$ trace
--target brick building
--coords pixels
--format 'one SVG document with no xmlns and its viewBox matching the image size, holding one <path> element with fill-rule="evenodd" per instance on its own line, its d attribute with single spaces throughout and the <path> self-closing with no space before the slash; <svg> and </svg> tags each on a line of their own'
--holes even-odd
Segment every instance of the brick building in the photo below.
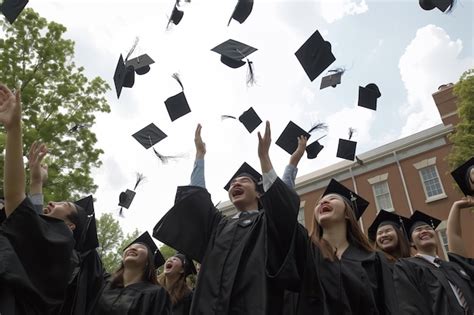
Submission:
<svg viewBox="0 0 474 315">
<path fill-rule="evenodd" d="M 343 161 L 315 171 L 296 179 L 296 190 L 302 200 L 298 220 L 306 226 L 312 218 L 315 203 L 324 191 L 331 178 L 334 178 L 369 201 L 370 205 L 360 220 L 361 226 L 365 233 L 380 209 L 396 212 L 408 218 L 416 209 L 443 220 L 437 229 L 441 247 L 438 251 L 440 255 L 446 254 L 447 247 L 446 230 L 446 222 L 450 208 L 453 202 L 464 196 L 455 189 L 446 158 L 450 151 L 452 145 L 449 141 L 448 136 L 452 131 L 459 119 L 457 115 L 456 98 L 452 95 L 453 85 L 449 84 L 442 87 L 432 96 L 444 123 L 411 135 L 358 155 L 363 164 L 357 162 Z M 466 243 L 469 257 L 474 257 L 474 211 L 467 210 L 462 212 L 462 223 L 463 237 Z M 220 207 L 224 213 L 231 213 L 235 211 L 231 203 L 227 202 Z"/>
</svg>

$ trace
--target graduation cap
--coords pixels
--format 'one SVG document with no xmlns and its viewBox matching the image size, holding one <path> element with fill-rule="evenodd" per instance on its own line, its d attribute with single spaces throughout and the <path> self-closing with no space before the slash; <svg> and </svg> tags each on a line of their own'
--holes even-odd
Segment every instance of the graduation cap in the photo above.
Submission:
<svg viewBox="0 0 474 315">
<path fill-rule="evenodd" d="M 311 132 L 322 129 L 326 130 L 327 126 L 323 123 L 319 123 L 315 125 L 307 132 L 303 129 L 291 121 L 290 121 L 281 134 L 275 143 L 287 152 L 292 155 L 298 146 L 298 136 L 305 136 L 308 140 Z M 324 147 L 319 142 L 324 136 L 318 139 L 314 142 L 306 147 L 307 158 L 312 159 L 316 158 L 319 153 Z"/>
<path fill-rule="evenodd" d="M 71 127 L 68 131 L 69 133 L 73 133 L 77 132 L 81 129 L 83 129 L 89 127 L 89 125 L 87 124 L 74 124 L 73 127 Z"/>
<path fill-rule="evenodd" d="M 173 10 L 171 15 L 168 21 L 167 28 L 167 30 L 172 22 L 174 25 L 178 25 L 182 19 L 184 14 L 184 12 L 178 9 L 179 4 L 179 0 L 177 0 L 174 6 L 173 5 Z"/>
<path fill-rule="evenodd" d="M 148 55 L 146 53 L 135 58 L 129 60 L 125 62 L 125 66 L 128 67 L 132 67 L 137 75 L 143 75 L 149 72 L 150 70 L 150 65 L 154 63 L 154 60 Z"/>
<path fill-rule="evenodd" d="M 409 219 L 394 213 L 381 209 L 376 217 L 373 222 L 368 229 L 368 235 L 369 239 L 375 242 L 378 228 L 387 225 L 391 225 L 404 231 L 406 236 L 406 227 L 409 223 Z"/>
<path fill-rule="evenodd" d="M 252 133 L 262 122 L 262 121 L 258 115 L 252 107 L 251 107 L 246 111 L 245 111 L 240 115 L 238 119 L 245 127 L 249 133 Z M 228 115 L 222 115 L 221 118 L 224 119 L 237 119 L 236 117 Z"/>
<path fill-rule="evenodd" d="M 2 4 L 1 2 L 0 9 L 0 10 L 9 22 L 11 24 L 13 24 L 19 15 L 23 10 L 29 1 L 30 0 L 4 0 Z"/>
<path fill-rule="evenodd" d="M 146 150 L 153 146 L 167 137 L 168 136 L 153 123 L 152 123 L 132 135 Z M 166 156 L 161 154 L 153 147 L 154 154 L 165 164 L 169 159 L 175 158 L 175 156 Z"/>
<path fill-rule="evenodd" d="M 439 10 L 443 12 L 447 12 L 451 11 L 454 5 L 455 0 L 419 0 L 419 4 L 422 9 L 428 11 L 435 9 L 433 8 L 438 8 Z"/>
<path fill-rule="evenodd" d="M 471 195 L 469 196 L 474 196 L 474 156 L 469 159 L 460 166 L 450 173 L 462 191 L 466 196 Z"/>
<path fill-rule="evenodd" d="M 321 81 L 320 89 L 323 89 L 328 87 L 331 86 L 334 88 L 339 84 L 341 83 L 341 78 L 345 71 L 345 69 L 341 68 L 336 68 L 338 69 L 329 70 L 328 72 L 329 74 L 322 78 Z"/>
<path fill-rule="evenodd" d="M 337 59 L 334 56 L 331 51 L 331 45 L 329 41 L 325 41 L 317 29 L 306 42 L 297 50 L 295 54 L 298 60 L 311 81 L 313 81 L 327 68 Z"/>
<path fill-rule="evenodd" d="M 184 87 L 177 73 L 175 73 L 171 76 L 178 82 L 183 91 L 173 96 L 168 98 L 165 102 L 166 107 L 172 122 L 179 118 L 191 112 L 191 111 L 184 93 Z"/>
<path fill-rule="evenodd" d="M 428 215 L 420 211 L 416 210 L 409 219 L 406 228 L 409 233 L 408 234 L 409 240 L 413 240 L 411 236 L 414 229 L 419 226 L 424 225 L 428 225 L 432 227 L 434 231 L 442 221 L 438 219 Z"/>
<path fill-rule="evenodd" d="M 323 196 L 330 194 L 337 194 L 347 199 L 347 200 L 353 207 L 355 212 L 355 216 L 357 220 L 362 216 L 369 204 L 369 202 L 334 179 L 331 180 L 324 193 L 323 192 Z"/>
<path fill-rule="evenodd" d="M 246 20 L 252 11 L 253 7 L 253 0 L 239 0 L 229 20 L 228 25 L 229 26 L 232 19 L 233 19 L 237 21 L 241 24 Z"/>
<path fill-rule="evenodd" d="M 88 196 L 74 202 L 74 204 L 82 209 L 78 211 L 85 211 L 86 217 L 82 231 L 79 241 L 76 245 L 75 248 L 80 251 L 92 250 L 100 246 L 99 245 L 97 234 L 97 230 L 95 216 L 94 204 L 93 195 Z"/>
<path fill-rule="evenodd" d="M 258 50 L 257 49 L 246 44 L 237 41 L 232 39 L 229 39 L 210 50 L 222 55 L 220 59 L 222 63 L 223 63 L 231 68 L 238 68 L 242 66 L 247 63 L 248 67 L 247 84 L 251 85 L 255 83 L 253 64 L 247 57 L 254 52 Z M 244 58 L 247 58 L 247 61 L 243 61 Z"/>
<path fill-rule="evenodd" d="M 122 215 L 123 209 L 123 208 L 128 209 L 130 206 L 136 194 L 135 190 L 136 190 L 139 184 L 142 183 L 145 178 L 145 176 L 144 175 L 140 173 L 136 173 L 136 182 L 134 187 L 133 190 L 126 189 L 126 191 L 125 192 L 121 192 L 119 196 L 119 204 L 117 204 L 121 207 L 120 210 L 120 215 Z"/>
<path fill-rule="evenodd" d="M 195 267 L 194 262 L 190 258 L 185 255 L 180 253 L 177 253 L 173 256 L 178 258 L 181 260 L 184 271 L 185 278 L 186 276 L 193 274 L 197 274 L 197 271 Z"/>
<path fill-rule="evenodd" d="M 121 54 L 118 61 L 113 78 L 118 99 L 120 97 L 121 93 L 123 87 L 129 88 L 133 87 L 135 80 L 135 74 L 133 66 L 126 66 L 122 54 Z"/>
<path fill-rule="evenodd" d="M 380 91 L 377 85 L 373 83 L 369 83 L 371 84 L 368 84 L 364 87 L 359 86 L 358 105 L 359 106 L 374 110 L 378 109 L 377 108 L 377 99 L 382 96 L 381 95 Z"/>
<path fill-rule="evenodd" d="M 256 185 L 257 191 L 262 192 L 263 192 L 263 186 L 262 175 L 247 163 L 245 161 L 241 166 L 230 179 L 228 182 L 224 187 L 224 188 L 227 192 L 230 188 L 232 182 L 235 178 L 244 176 L 252 179 Z"/>
<path fill-rule="evenodd" d="M 352 137 L 354 132 L 355 132 L 355 129 L 351 128 L 349 128 L 349 140 L 348 140 L 344 139 L 339 139 L 339 142 L 336 156 L 347 160 L 353 161 L 355 157 L 357 142 L 353 141 L 350 140 Z"/>
<path fill-rule="evenodd" d="M 154 265 L 155 269 L 159 268 L 161 266 L 165 263 L 165 260 L 163 256 L 148 232 L 145 232 L 142 234 L 128 245 L 124 248 L 124 250 L 131 246 L 133 244 L 137 244 L 137 243 L 145 245 L 153 256 Z"/>
</svg>

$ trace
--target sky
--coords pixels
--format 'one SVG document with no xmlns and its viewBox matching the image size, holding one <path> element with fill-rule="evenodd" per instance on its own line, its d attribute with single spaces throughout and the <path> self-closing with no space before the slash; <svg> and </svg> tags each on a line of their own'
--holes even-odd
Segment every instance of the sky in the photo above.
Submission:
<svg viewBox="0 0 474 315">
<path fill-rule="evenodd" d="M 203 124 L 202 137 L 207 146 L 206 165 L 206 184 L 214 203 L 229 200 L 223 187 L 244 160 L 259 170 L 257 151 L 257 131 L 264 131 L 263 123 L 251 135 L 237 120 L 221 120 L 221 114 L 237 116 L 250 107 L 254 108 L 263 121 L 270 120 L 274 142 L 290 120 L 307 130 L 315 123 L 324 121 L 329 127 L 326 137 L 320 141 L 324 148 L 316 159 L 309 160 L 304 157 L 299 164 L 299 177 L 342 160 L 336 157 L 338 138 L 347 138 L 348 127 L 357 129 L 352 139 L 358 142 L 357 155 L 441 123 L 432 95 L 443 84 L 457 81 L 464 71 L 474 66 L 474 0 L 459 0 L 450 15 L 437 10 L 423 11 L 416 0 L 375 1 L 329 0 L 255 0 L 252 13 L 242 25 L 233 20 L 228 27 L 227 22 L 236 4 L 236 0 L 193 0 L 182 5 L 184 16 L 180 24 L 165 30 L 175 1 L 111 0 L 33 0 L 27 5 L 48 19 L 66 25 L 65 37 L 75 41 L 75 63 L 84 67 L 89 79 L 100 75 L 112 87 L 106 96 L 111 108 L 111 113 L 97 115 L 97 121 L 93 129 L 98 139 L 97 147 L 104 149 L 101 167 L 92 172 L 99 189 L 94 193 L 96 216 L 106 212 L 113 213 L 126 232 L 151 230 L 160 218 L 172 207 L 177 186 L 188 185 L 194 159 L 194 131 L 198 123 Z M 332 51 L 337 60 L 328 69 L 342 67 L 346 68 L 341 86 L 319 90 L 321 76 L 311 83 L 294 54 L 297 50 L 317 29 L 332 46 Z M 133 89 L 123 89 L 119 100 L 115 94 L 113 77 L 119 54 L 126 55 L 138 35 L 140 41 L 132 57 L 146 53 L 156 60 L 148 74 L 137 77 Z M 250 56 L 255 68 L 257 84 L 251 88 L 246 85 L 246 67 L 231 70 L 219 61 L 220 56 L 209 50 L 228 39 L 237 40 L 259 49 Z M 143 148 L 131 135 L 153 122 L 169 136 L 154 146 L 161 154 L 182 156 L 178 160 L 163 164 L 154 155 L 152 150 Z M 165 99 L 182 91 L 171 75 L 176 72 L 180 74 L 191 113 L 171 122 L 164 104 Z M 376 112 L 357 106 L 358 87 L 376 82 L 381 92 Z M 135 199 L 123 218 L 118 215 L 118 198 L 121 191 L 134 188 L 136 172 L 143 173 L 147 178 L 137 189 Z M 273 143 L 269 152 L 275 169 L 281 175 L 290 155 Z"/>
</svg>

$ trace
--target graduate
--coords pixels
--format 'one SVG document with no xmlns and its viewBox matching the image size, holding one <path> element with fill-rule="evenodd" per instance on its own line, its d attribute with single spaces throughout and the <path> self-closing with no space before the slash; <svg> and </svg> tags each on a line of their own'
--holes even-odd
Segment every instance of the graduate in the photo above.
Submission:
<svg viewBox="0 0 474 315">
<path fill-rule="evenodd" d="M 296 310 L 287 314 L 399 314 L 396 298 L 393 293 L 394 288 L 391 273 L 384 255 L 379 252 L 374 251 L 359 226 L 357 221 L 368 206 L 368 202 L 332 178 L 323 195 L 315 206 L 312 225 L 308 231 L 300 224 L 294 232 L 293 258 L 286 261 L 283 271 L 279 276 L 287 284 L 291 285 L 288 289 L 300 291 Z M 287 222 L 288 226 L 293 226 L 294 222 Z M 295 281 L 289 281 L 292 277 L 296 277 Z M 292 238 L 292 233 L 287 235 Z"/>
<path fill-rule="evenodd" d="M 158 277 L 158 283 L 168 291 L 172 302 L 172 315 L 189 315 L 193 293 L 191 288 L 187 285 L 187 276 L 194 274 L 198 274 L 192 260 L 182 254 L 178 253 L 166 260 L 163 272 Z"/>
<path fill-rule="evenodd" d="M 292 240 L 279 236 L 288 234 L 286 221 L 296 221 L 300 202 L 297 194 L 278 178 L 271 163 L 268 151 L 271 143 L 270 125 L 267 121 L 264 135 L 258 134 L 259 143 L 258 151 L 263 177 L 263 186 L 259 173 L 245 163 L 235 174 L 227 185 L 229 197 L 238 212 L 234 217 L 225 217 L 215 208 L 208 191 L 203 187 L 204 181 L 201 176 L 200 185 L 196 186 L 197 172 L 193 171 L 192 178 L 192 186 L 179 187 L 174 206 L 157 224 L 154 229 L 154 237 L 199 262 L 201 266 L 193 299 L 190 314 L 282 314 L 283 286 L 277 286 L 274 280 L 287 256 Z M 199 124 L 195 134 L 196 154 L 195 169 L 197 164 L 202 164 L 199 169 L 203 170 L 204 157 L 206 148 L 201 136 L 201 128 Z"/>
<path fill-rule="evenodd" d="M 14 94 L 4 85 L 0 83 L 0 122 L 4 125 L 6 132 L 6 138 L 4 174 L 5 219 L 0 228 L 0 314 L 53 314 L 58 312 L 64 298 L 64 292 L 71 274 L 71 256 L 74 245 L 73 229 L 80 224 L 77 219 L 80 209 L 72 204 L 61 205 L 62 210 L 46 215 L 40 215 L 36 212 L 30 199 L 25 196 L 25 172 L 23 163 L 22 142 L 21 101 L 19 90 Z"/>
<path fill-rule="evenodd" d="M 403 258 L 396 262 L 394 270 L 394 279 L 397 295 L 400 302 L 401 314 L 441 315 L 454 314 L 473 314 L 474 306 L 474 281 L 470 272 L 455 262 L 448 262 L 440 259 L 437 254 L 438 243 L 435 230 L 441 221 L 420 211 L 415 211 L 411 217 L 407 230 L 411 241 L 417 252 L 415 256 L 410 258 Z"/>
<path fill-rule="evenodd" d="M 123 255 L 123 259 L 119 268 L 115 273 L 106 279 L 106 283 L 93 306 L 92 314 L 103 315 L 109 314 L 113 315 L 138 314 L 161 314 L 166 315 L 171 314 L 171 302 L 168 294 L 165 289 L 158 284 L 156 274 L 156 269 L 164 264 L 164 259 L 148 232 L 145 232 L 124 249 Z"/>
</svg>

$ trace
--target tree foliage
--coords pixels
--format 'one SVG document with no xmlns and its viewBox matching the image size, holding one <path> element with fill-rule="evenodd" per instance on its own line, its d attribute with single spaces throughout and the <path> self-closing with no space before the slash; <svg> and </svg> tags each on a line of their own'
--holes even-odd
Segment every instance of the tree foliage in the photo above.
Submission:
<svg viewBox="0 0 474 315">
<path fill-rule="evenodd" d="M 457 96 L 458 106 L 459 123 L 455 126 L 455 131 L 451 134 L 450 139 L 453 144 L 448 160 L 452 170 L 473 156 L 474 150 L 474 69 L 467 70 L 469 71 L 464 72 L 459 81 L 454 88 L 454 95 Z"/>
<path fill-rule="evenodd" d="M 99 77 L 89 79 L 85 76 L 83 67 L 78 67 L 74 62 L 74 41 L 62 38 L 67 29 L 63 25 L 53 22 L 49 22 L 31 9 L 25 9 L 13 26 L 0 20 L 0 61 L 0 81 L 11 87 L 21 88 L 23 108 L 24 148 L 25 154 L 33 141 L 40 140 L 48 145 L 49 153 L 46 162 L 49 167 L 49 177 L 56 179 L 47 184 L 44 191 L 47 200 L 62 200 L 75 199 L 84 194 L 94 193 L 97 187 L 91 176 L 91 168 L 101 166 L 99 157 L 104 151 L 94 147 L 97 141 L 96 136 L 90 128 L 95 122 L 95 112 L 110 112 L 110 108 L 104 96 L 109 87 L 107 83 Z M 0 162 L 3 166 L 4 154 L 0 152 Z M 3 181 L 3 169 L 0 169 L 0 181 Z M 4 144 L 4 137 L 0 137 L 0 144 Z M 79 126 L 76 131 L 69 131 L 75 127 Z"/>
<path fill-rule="evenodd" d="M 107 213 L 103 213 L 97 221 L 97 232 L 99 244 L 99 248 L 97 250 L 102 260 L 103 265 L 106 270 L 111 273 L 115 271 L 120 265 L 123 249 L 139 236 L 140 232 L 136 229 L 134 232 L 130 233 L 125 236 L 119 224 L 118 220 L 115 219 L 112 214 Z"/>
</svg>

